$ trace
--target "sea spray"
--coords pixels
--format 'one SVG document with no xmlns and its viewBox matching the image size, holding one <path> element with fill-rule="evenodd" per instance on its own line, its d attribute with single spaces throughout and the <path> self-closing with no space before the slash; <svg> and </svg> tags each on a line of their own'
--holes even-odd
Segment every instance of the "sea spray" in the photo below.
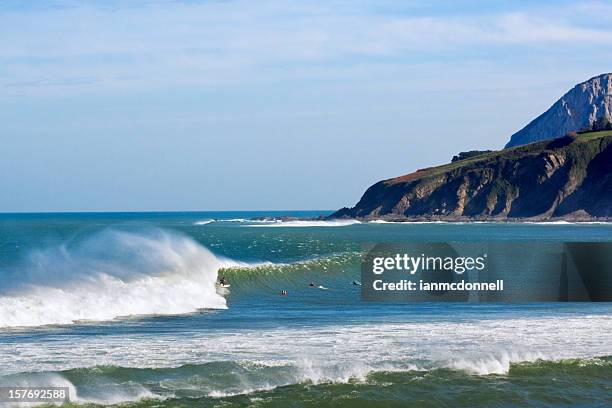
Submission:
<svg viewBox="0 0 612 408">
<path fill-rule="evenodd" d="M 39 372 L 23 373 L 0 377 L 0 387 L 14 387 L 21 389 L 32 387 L 37 388 L 58 387 L 67 388 L 68 395 L 71 403 L 82 404 L 89 404 L 112 405 L 141 400 L 146 398 L 151 399 L 163 400 L 163 397 L 153 393 L 142 384 L 134 380 L 122 381 L 103 375 L 110 370 L 104 367 L 97 367 L 90 369 L 79 369 L 66 372 Z M 26 407 L 41 405 L 34 403 L 10 403 L 10 407 L 28 406 Z M 3 407 L 1 401 L 0 407 Z"/>
<path fill-rule="evenodd" d="M 0 286 L 0 327 L 58 324 L 68 324 L 85 320 L 108 320 L 122 316 L 190 313 L 202 308 L 226 308 L 225 298 L 216 293 L 215 286 L 218 271 L 221 267 L 234 266 L 233 262 L 221 259 L 191 239 L 181 234 L 156 228 L 136 230 L 107 229 L 84 238 L 58 246 L 34 251 L 12 272 L 13 278 Z"/>
</svg>

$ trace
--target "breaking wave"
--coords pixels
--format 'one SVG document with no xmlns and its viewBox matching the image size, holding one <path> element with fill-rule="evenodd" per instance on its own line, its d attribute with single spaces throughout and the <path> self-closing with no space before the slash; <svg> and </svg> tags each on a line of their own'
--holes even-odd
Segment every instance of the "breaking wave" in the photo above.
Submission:
<svg viewBox="0 0 612 408">
<path fill-rule="evenodd" d="M 286 220 L 274 218 L 266 219 L 252 219 L 236 218 L 234 219 L 205 219 L 194 222 L 194 226 L 201 226 L 211 224 L 239 224 L 248 227 L 330 227 L 336 227 L 353 225 L 362 223 L 361 221 L 353 219 L 325 220 Z"/>
<path fill-rule="evenodd" d="M 73 369 L 57 372 L 29 373 L 13 375 L 0 379 L 0 384 L 9 382 L 14 386 L 44 386 L 68 387 L 71 401 L 78 404 L 92 403 L 110 405 L 139 401 L 145 406 L 174 406 L 178 403 L 221 399 L 229 397 L 260 394 L 294 401 L 299 399 L 297 394 L 313 388 L 325 390 L 325 399 L 331 391 L 344 396 L 347 392 L 367 392 L 370 387 L 375 387 L 379 393 L 391 386 L 390 397 L 398 391 L 412 393 L 430 390 L 427 394 L 430 398 L 437 398 L 455 387 L 473 389 L 476 398 L 484 385 L 517 383 L 517 389 L 530 387 L 531 383 L 540 383 L 535 389 L 542 391 L 547 383 L 551 392 L 559 393 L 559 380 L 567 387 L 578 389 L 591 386 L 593 379 L 606 380 L 612 368 L 612 360 L 609 356 L 588 359 L 542 360 L 512 361 L 506 370 L 476 373 L 470 369 L 447 367 L 443 364 L 420 362 L 381 363 L 375 366 L 357 362 L 347 365 L 320 365 L 307 360 L 293 363 L 268 364 L 248 361 L 235 362 L 225 361 L 186 365 L 168 368 L 137 368 L 114 366 L 101 366 Z M 508 392 L 501 387 L 497 392 Z M 480 367 L 479 362 L 471 362 L 476 366 Z"/>
<path fill-rule="evenodd" d="M 303 220 L 281 221 L 275 220 L 275 221 L 259 223 L 260 224 L 247 225 L 250 227 L 336 227 L 347 226 L 361 223 L 360 221 L 352 219 L 348 219 L 344 220 Z"/>
<path fill-rule="evenodd" d="M 314 282 L 318 285 L 324 285 L 332 288 L 345 287 L 353 281 L 360 279 L 359 268 L 361 257 L 361 252 L 343 252 L 326 256 L 289 263 L 272 263 L 268 262 L 254 263 L 225 267 L 219 273 L 228 278 L 232 285 L 232 295 L 237 296 L 244 294 L 253 295 L 259 292 L 277 292 L 284 289 L 298 289 L 309 288 L 309 284 Z"/>
<path fill-rule="evenodd" d="M 225 299 L 216 292 L 215 285 L 218 270 L 223 267 L 235 266 L 240 264 L 216 256 L 193 240 L 177 233 L 151 228 L 136 232 L 110 229 L 99 232 L 84 239 L 45 249 L 33 251 L 0 285 L 0 327 L 33 326 L 56 324 L 71 324 L 76 322 L 109 320 L 123 316 L 190 313 L 203 308 L 226 308 Z"/>
<path fill-rule="evenodd" d="M 211 219 L 207 219 L 205 220 L 196 221 L 194 224 L 195 225 L 206 225 L 212 223 L 213 223 L 217 220 Z"/>
</svg>

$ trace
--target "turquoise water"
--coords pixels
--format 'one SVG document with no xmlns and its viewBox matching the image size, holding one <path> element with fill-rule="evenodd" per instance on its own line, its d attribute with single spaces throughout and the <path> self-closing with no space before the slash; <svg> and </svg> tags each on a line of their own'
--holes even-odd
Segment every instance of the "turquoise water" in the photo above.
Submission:
<svg viewBox="0 0 612 408">
<path fill-rule="evenodd" d="M 0 214 L 0 385 L 49 385 L 70 387 L 73 404 L 148 406 L 348 406 L 604 406 L 612 404 L 612 305 L 606 303 L 504 304 L 383 304 L 361 302 L 360 289 L 351 282 L 360 279 L 361 245 L 375 242 L 536 240 L 609 241 L 612 237 L 611 224 L 391 224 L 308 221 L 269 222 L 250 219 L 263 216 L 315 217 L 327 212 L 219 212 L 211 213 L 21 214 Z M 228 291 L 216 287 L 214 283 L 220 274 L 232 283 Z M 310 282 L 327 290 L 309 287 Z"/>
</svg>

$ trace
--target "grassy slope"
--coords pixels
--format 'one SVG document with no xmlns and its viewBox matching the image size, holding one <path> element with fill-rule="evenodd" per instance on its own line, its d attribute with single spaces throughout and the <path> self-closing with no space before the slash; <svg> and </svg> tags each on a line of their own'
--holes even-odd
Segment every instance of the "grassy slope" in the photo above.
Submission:
<svg viewBox="0 0 612 408">
<path fill-rule="evenodd" d="M 551 139 L 515 147 L 492 152 L 440 166 L 423 169 L 413 173 L 391 179 L 385 180 L 384 183 L 388 185 L 407 182 L 434 176 L 457 169 L 465 168 L 476 167 L 490 161 L 503 157 L 507 159 L 519 158 L 528 154 L 539 154 L 554 139 Z M 591 132 L 578 135 L 574 143 L 582 143 L 610 136 L 612 136 L 612 131 L 602 131 L 598 132 Z"/>
</svg>

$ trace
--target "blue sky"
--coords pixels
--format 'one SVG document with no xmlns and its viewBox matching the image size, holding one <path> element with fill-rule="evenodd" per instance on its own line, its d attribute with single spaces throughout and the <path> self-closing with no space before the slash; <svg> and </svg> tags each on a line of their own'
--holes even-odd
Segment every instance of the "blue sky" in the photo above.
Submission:
<svg viewBox="0 0 612 408">
<path fill-rule="evenodd" d="M 241 210 L 246 209 L 332 209 L 354 204 L 370 183 L 445 162 L 460 150 L 501 148 L 511 135 L 544 110 L 576 83 L 612 69 L 612 2 L 367 1 L 47 1 L 9 1 L 0 2 L 0 165 L 1 211 Z"/>
</svg>

